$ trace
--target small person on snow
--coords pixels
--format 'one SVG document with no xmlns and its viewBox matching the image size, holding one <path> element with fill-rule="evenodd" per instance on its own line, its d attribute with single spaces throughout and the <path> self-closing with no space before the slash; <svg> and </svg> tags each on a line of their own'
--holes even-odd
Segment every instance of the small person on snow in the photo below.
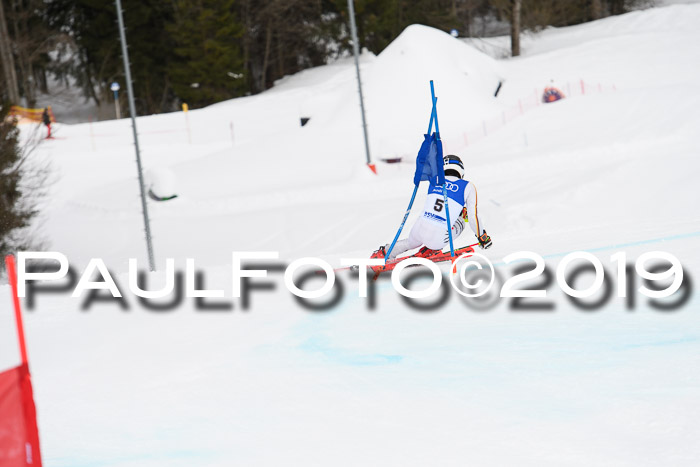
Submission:
<svg viewBox="0 0 700 467">
<path fill-rule="evenodd" d="M 42 120 L 43 124 L 47 127 L 48 131 L 47 138 L 51 138 L 51 119 L 49 113 L 49 107 L 45 108 L 42 114 Z"/>
<path fill-rule="evenodd" d="M 443 160 L 449 207 L 450 213 L 460 213 L 452 225 L 452 235 L 454 240 L 463 232 L 467 221 L 475 234 L 482 249 L 491 248 L 492 242 L 485 229 L 478 214 L 477 203 L 477 192 L 473 183 L 463 179 L 464 173 L 464 167 L 460 157 L 453 155 L 446 155 Z M 388 259 L 393 259 L 407 251 L 425 245 L 415 256 L 420 257 L 429 257 L 442 251 L 443 247 L 449 243 L 449 237 L 447 232 L 444 201 L 443 187 L 430 183 L 423 213 L 412 228 L 408 238 L 397 241 Z M 385 258 L 389 244 L 379 248 L 371 257 L 376 258 Z"/>
</svg>

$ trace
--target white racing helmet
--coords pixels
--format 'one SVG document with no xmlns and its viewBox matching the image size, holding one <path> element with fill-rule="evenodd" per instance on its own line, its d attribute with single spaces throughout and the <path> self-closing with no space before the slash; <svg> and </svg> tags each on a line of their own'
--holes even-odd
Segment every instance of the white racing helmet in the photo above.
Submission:
<svg viewBox="0 0 700 467">
<path fill-rule="evenodd" d="M 461 160 L 458 156 L 454 155 L 448 155 L 443 157 L 445 175 L 449 175 L 447 170 L 455 172 L 460 179 L 464 177 L 464 166 Z"/>
</svg>

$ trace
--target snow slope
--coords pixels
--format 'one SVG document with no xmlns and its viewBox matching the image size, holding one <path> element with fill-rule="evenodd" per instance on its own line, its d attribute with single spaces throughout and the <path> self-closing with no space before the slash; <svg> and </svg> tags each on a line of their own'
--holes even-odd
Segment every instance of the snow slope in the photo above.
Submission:
<svg viewBox="0 0 700 467">
<path fill-rule="evenodd" d="M 57 295 L 39 295 L 36 310 L 25 315 L 44 459 L 47 466 L 282 465 L 696 466 L 699 462 L 700 328 L 697 293 L 677 312 L 659 312 L 640 296 L 631 312 L 617 296 L 596 313 L 575 309 L 560 291 L 548 289 L 554 312 L 515 313 L 504 299 L 488 311 L 474 311 L 453 295 L 441 310 L 423 314 L 405 306 L 387 280 L 377 282 L 377 308 L 372 312 L 357 294 L 357 282 L 343 275 L 345 298 L 329 312 L 303 311 L 283 288 L 279 274 L 272 274 L 276 292 L 254 292 L 250 311 L 235 302 L 231 312 L 201 312 L 187 299 L 174 312 L 148 312 L 130 296 L 128 312 L 106 302 L 81 313 L 79 300 Z M 430 114 L 428 79 L 435 79 L 441 128 L 447 151 L 460 154 L 479 193 L 479 207 L 495 246 L 483 254 L 499 265 L 507 254 L 529 249 L 545 257 L 552 268 L 569 251 L 592 250 L 612 273 L 611 254 L 623 250 L 631 260 L 647 251 L 662 250 L 678 256 L 691 279 L 700 267 L 700 192 L 697 188 L 700 92 L 699 5 L 682 4 L 636 12 L 570 28 L 547 30 L 526 40 L 524 57 L 497 62 L 446 34 L 421 26 L 411 26 L 379 56 L 362 55 L 372 153 L 375 157 L 406 156 L 405 164 L 378 164 L 378 177 L 364 167 L 364 150 L 352 61 L 343 61 L 286 78 L 265 94 L 220 103 L 202 110 L 138 118 L 143 161 L 150 174 L 171 171 L 179 198 L 163 203 L 149 202 L 158 268 L 170 257 L 183 269 L 185 258 L 194 258 L 209 288 L 230 289 L 230 251 L 276 250 L 286 260 L 315 255 L 337 265 L 341 257 L 363 257 L 393 236 L 412 190 L 412 163 Z M 121 286 L 127 287 L 127 258 L 146 259 L 129 120 L 59 126 L 56 140 L 42 142 L 35 157 L 50 161 L 56 175 L 42 228 L 53 250 L 63 252 L 80 271 L 92 256 L 103 258 Z M 488 136 L 466 146 L 461 132 L 501 114 L 551 81 L 615 84 L 616 91 L 596 92 L 533 108 Z M 10 308 L 2 304 L 0 320 L 0 369 L 17 363 Z M 9 287 L 1 286 L 0 303 L 10 304 Z M 162 272 L 148 275 L 155 287 L 163 281 Z M 306 127 L 299 127 L 299 117 L 312 117 Z M 497 98 L 492 95 L 500 80 L 505 83 Z"/>
</svg>

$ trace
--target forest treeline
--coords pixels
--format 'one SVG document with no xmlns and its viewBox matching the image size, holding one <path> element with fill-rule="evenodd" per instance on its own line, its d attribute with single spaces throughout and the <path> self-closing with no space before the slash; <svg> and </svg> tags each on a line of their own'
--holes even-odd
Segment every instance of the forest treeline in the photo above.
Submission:
<svg viewBox="0 0 700 467">
<path fill-rule="evenodd" d="M 283 76 L 326 63 L 351 51 L 347 0 L 122 0 L 137 108 L 141 115 L 175 110 L 182 101 L 195 108 L 235 97 L 262 92 Z M 35 106 L 39 93 L 49 93 L 51 82 L 79 87 L 86 97 L 100 106 L 111 98 L 110 84 L 115 81 L 124 86 L 124 76 L 114 2 L 110 0 L 0 0 L 0 60 L 3 69 L 1 94 L 2 100 Z M 625 12 L 651 0 L 354 0 L 360 45 L 377 55 L 408 25 L 418 23 L 449 31 L 456 29 L 463 38 L 490 34 L 489 25 L 504 24 L 518 37 L 521 30 L 536 30 L 548 26 L 566 26 Z M 513 54 L 519 54 L 519 44 L 513 39 Z"/>
</svg>

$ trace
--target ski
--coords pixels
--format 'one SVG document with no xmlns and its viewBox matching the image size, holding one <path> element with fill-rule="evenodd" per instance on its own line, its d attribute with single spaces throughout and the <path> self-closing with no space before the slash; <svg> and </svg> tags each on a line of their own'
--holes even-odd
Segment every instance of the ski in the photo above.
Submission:
<svg viewBox="0 0 700 467">
<path fill-rule="evenodd" d="M 369 266 L 375 273 L 374 279 L 376 279 L 381 273 L 391 271 L 402 261 L 408 258 L 417 257 L 415 254 L 387 261 L 385 265 L 379 266 Z M 437 263 L 448 261 L 453 258 L 449 251 L 447 252 L 441 252 L 424 258 Z M 464 254 L 474 253 L 474 250 L 472 246 L 468 246 L 466 247 L 459 248 L 454 251 L 454 259 L 455 259 Z"/>
<path fill-rule="evenodd" d="M 373 271 L 377 275 L 387 271 L 393 270 L 402 260 L 413 257 L 418 257 L 414 254 L 387 261 L 386 265 L 378 266 L 369 266 Z M 442 252 L 425 258 L 437 263 L 451 260 L 450 251 L 446 252 Z M 473 245 L 455 249 L 455 259 L 464 254 L 474 253 Z M 348 270 L 354 273 L 359 271 L 359 266 L 355 265 L 351 266 L 346 266 L 332 269 L 336 272 Z M 319 275 L 323 273 L 323 271 L 318 271 Z"/>
</svg>

